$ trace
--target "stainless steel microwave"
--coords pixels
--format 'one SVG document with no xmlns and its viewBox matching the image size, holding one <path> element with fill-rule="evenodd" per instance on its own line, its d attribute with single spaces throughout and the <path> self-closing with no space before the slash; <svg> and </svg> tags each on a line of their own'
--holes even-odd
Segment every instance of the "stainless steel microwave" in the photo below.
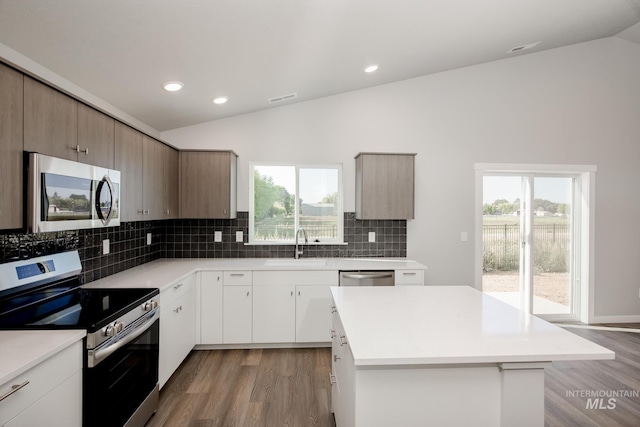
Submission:
<svg viewBox="0 0 640 427">
<path fill-rule="evenodd" d="M 47 232 L 116 226 L 120 225 L 119 211 L 120 207 L 120 172 L 113 170 L 34 153 L 27 153 L 28 162 L 27 169 L 27 232 Z"/>
</svg>

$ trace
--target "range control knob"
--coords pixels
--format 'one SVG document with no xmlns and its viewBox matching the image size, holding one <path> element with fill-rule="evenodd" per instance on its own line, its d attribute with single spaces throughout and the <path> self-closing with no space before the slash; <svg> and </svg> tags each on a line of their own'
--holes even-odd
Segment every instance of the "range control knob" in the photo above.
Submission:
<svg viewBox="0 0 640 427">
<path fill-rule="evenodd" d="M 114 327 L 116 330 L 116 332 L 122 332 L 124 330 L 124 326 L 125 326 L 123 322 L 116 322 L 115 324 L 114 322 Z"/>
<path fill-rule="evenodd" d="M 112 325 L 108 325 L 105 330 L 105 336 L 110 337 L 111 337 L 115 336 L 117 332 L 115 327 Z"/>
<path fill-rule="evenodd" d="M 158 307 L 158 302 L 154 300 L 150 300 L 150 301 L 144 303 L 142 309 L 147 312 L 151 311 L 156 308 Z"/>
</svg>

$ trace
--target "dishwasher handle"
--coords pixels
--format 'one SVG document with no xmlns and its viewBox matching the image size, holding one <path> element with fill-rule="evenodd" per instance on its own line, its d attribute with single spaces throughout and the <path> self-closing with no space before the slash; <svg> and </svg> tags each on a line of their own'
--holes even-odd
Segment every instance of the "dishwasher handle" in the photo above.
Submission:
<svg viewBox="0 0 640 427">
<path fill-rule="evenodd" d="M 387 273 L 389 272 L 381 273 L 369 273 L 360 272 L 356 273 L 342 273 L 342 278 L 353 279 L 373 279 L 392 278 L 394 277 L 393 273 Z"/>
</svg>

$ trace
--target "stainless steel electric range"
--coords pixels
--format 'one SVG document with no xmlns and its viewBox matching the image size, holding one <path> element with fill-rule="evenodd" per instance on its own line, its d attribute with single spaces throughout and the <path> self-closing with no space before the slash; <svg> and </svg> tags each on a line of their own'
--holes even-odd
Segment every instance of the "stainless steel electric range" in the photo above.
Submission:
<svg viewBox="0 0 640 427">
<path fill-rule="evenodd" d="M 83 426 L 125 426 L 129 427 L 144 426 L 149 418 L 157 409 L 159 396 L 158 373 L 159 338 L 159 290 L 146 288 L 126 289 L 81 289 L 81 265 L 78 251 L 68 252 L 0 265 L 0 330 L 57 329 L 84 329 L 88 332 L 84 342 L 83 389 Z"/>
</svg>

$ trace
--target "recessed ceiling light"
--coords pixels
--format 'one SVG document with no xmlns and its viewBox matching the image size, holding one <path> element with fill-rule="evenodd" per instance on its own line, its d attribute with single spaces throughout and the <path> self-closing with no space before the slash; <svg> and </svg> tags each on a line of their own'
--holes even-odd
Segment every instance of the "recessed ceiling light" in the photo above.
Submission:
<svg viewBox="0 0 640 427">
<path fill-rule="evenodd" d="M 172 81 L 168 82 L 166 82 L 162 83 L 162 88 L 168 92 L 175 92 L 181 89 L 184 85 L 182 82 Z"/>
<path fill-rule="evenodd" d="M 370 73 L 374 72 L 378 69 L 378 65 L 377 64 L 373 64 L 364 68 L 364 70 L 366 73 Z"/>
<path fill-rule="evenodd" d="M 226 103 L 228 101 L 228 97 L 224 96 L 220 96 L 213 99 L 212 100 L 213 103 L 218 105 Z"/>
</svg>

